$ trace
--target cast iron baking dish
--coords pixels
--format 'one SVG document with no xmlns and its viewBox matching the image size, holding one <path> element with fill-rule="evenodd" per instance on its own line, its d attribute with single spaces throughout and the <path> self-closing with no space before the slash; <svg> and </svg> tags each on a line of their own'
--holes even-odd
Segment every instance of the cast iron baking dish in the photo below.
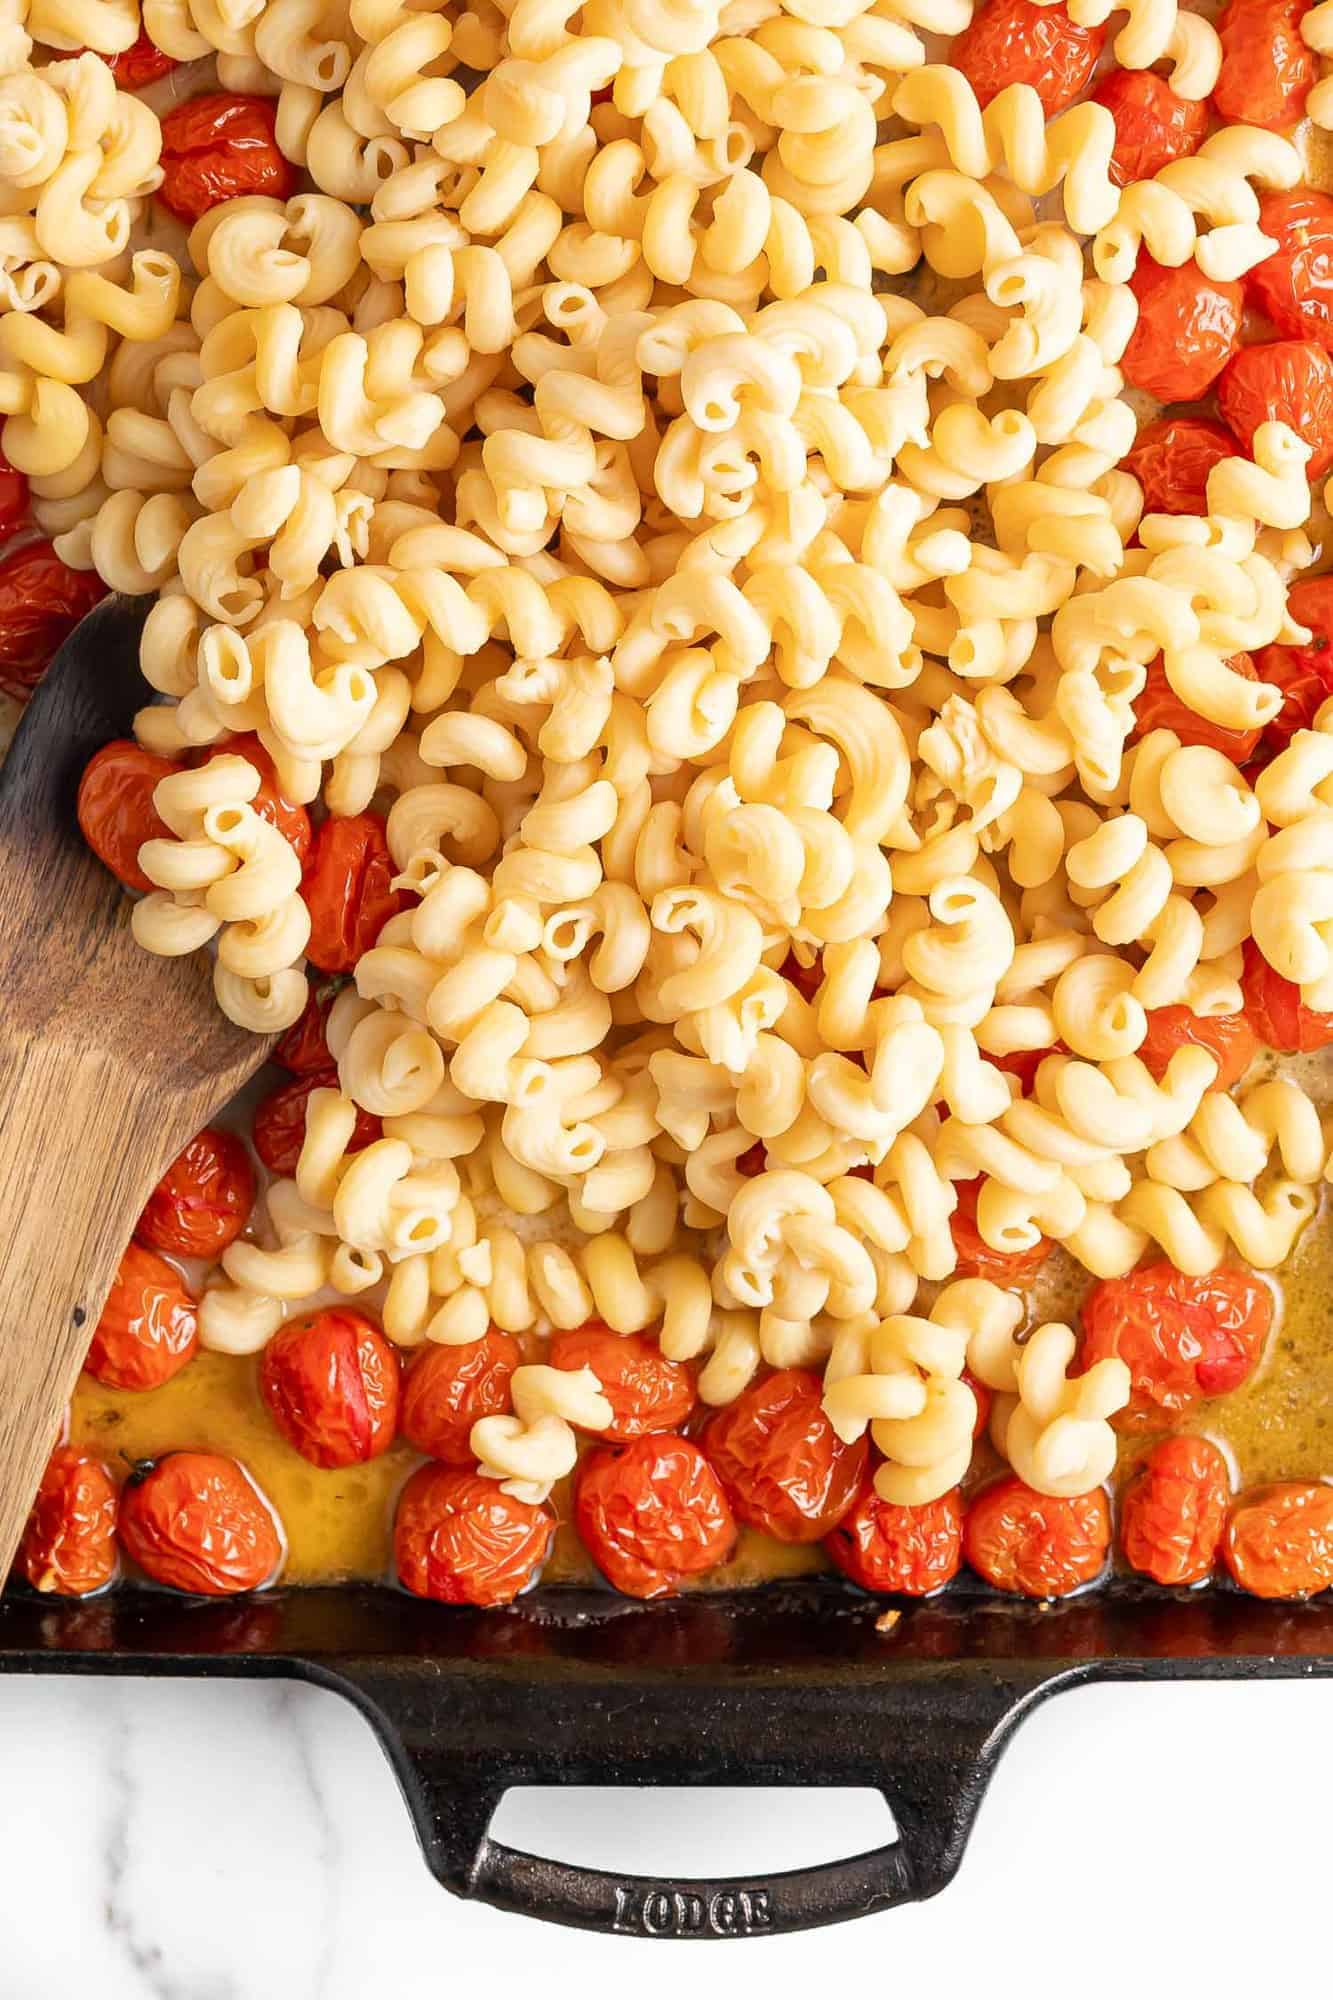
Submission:
<svg viewBox="0 0 1333 2000">
<path fill-rule="evenodd" d="M 0 1602 L 0 1671 L 294 1677 L 340 1692 L 367 1716 L 392 1762 L 431 1870 L 446 1888 L 497 1907 L 602 1931 L 661 1938 L 717 1938 L 780 1933 L 835 1922 L 935 1895 L 953 1878 L 992 1771 L 1017 1722 L 1045 1695 L 1092 1680 L 1300 1677 L 1333 1673 L 1333 1600 L 1269 1605 L 1224 1588 L 1177 1594 L 1121 1583 L 1048 1607 L 956 1588 L 935 1601 L 904 1606 L 891 1632 L 875 1630 L 883 1604 L 825 1580 L 646 1605 L 560 1586 L 532 1592 L 510 1611 L 447 1610 L 382 1588 L 298 1589 L 222 1604 L 127 1588 L 81 1604 L 11 1594 Z M 620 1877 L 523 1854 L 489 1838 L 488 1823 L 510 1785 L 555 1784 L 870 1785 L 882 1790 L 896 1818 L 898 1840 L 866 1854 L 764 1879 L 678 1880 Z"/>
</svg>

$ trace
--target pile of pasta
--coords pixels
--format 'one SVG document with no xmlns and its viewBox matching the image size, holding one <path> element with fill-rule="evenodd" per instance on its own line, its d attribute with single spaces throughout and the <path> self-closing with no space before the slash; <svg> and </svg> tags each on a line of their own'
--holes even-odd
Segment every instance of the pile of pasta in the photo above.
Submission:
<svg viewBox="0 0 1333 2000">
<path fill-rule="evenodd" d="M 1049 1236 L 1098 1277 L 1125 1273 L 1155 1244 L 1184 1272 L 1281 1264 L 1316 1207 L 1329 1153 L 1315 1105 L 1290 1079 L 1219 1091 L 1215 1054 L 1186 1044 L 1157 1077 L 1139 1056 L 1151 1009 L 1235 1012 L 1246 940 L 1316 1008 L 1333 1008 L 1333 704 L 1257 776 L 1164 728 L 1136 737 L 1134 703 L 1153 661 L 1188 710 L 1230 731 L 1268 723 L 1282 694 L 1230 665 L 1237 653 L 1309 637 L 1286 613 L 1287 583 L 1314 559 L 1307 445 L 1277 421 L 1208 474 L 1206 513 L 1152 515 L 1122 461 L 1137 429 L 1118 363 L 1134 328 L 1137 253 L 1232 280 L 1267 255 L 1257 194 L 1301 180 L 1298 148 L 1273 132 L 1230 125 L 1149 182 L 1115 185 L 1111 112 L 1084 101 L 1047 123 L 1035 89 L 1016 83 L 982 110 L 964 74 L 932 57 L 970 19 L 970 0 L 489 0 L 417 10 L 402 0 L 145 0 L 144 24 L 160 48 L 276 100 L 276 138 L 308 191 L 212 207 L 189 232 L 189 265 L 133 242 L 158 176 L 156 121 L 106 67 L 140 30 L 134 0 L 5 0 L 0 16 L 1 437 L 64 561 L 155 601 L 143 632 L 140 743 L 183 766 L 160 783 L 133 931 L 152 952 L 215 951 L 218 1003 L 261 1033 L 293 1024 L 308 1000 L 301 862 L 254 805 L 261 774 L 229 741 L 255 731 L 290 798 L 338 815 L 382 811 L 401 908 L 364 953 L 328 1017 L 339 1088 L 314 1092 L 296 1175 L 276 1181 L 200 1307 L 204 1343 L 249 1353 L 311 1296 L 369 1294 L 401 1345 L 603 1321 L 698 1363 L 701 1399 L 725 1404 L 765 1366 L 824 1368 L 827 1413 L 845 1439 L 873 1429 L 885 1499 L 927 1501 L 966 1470 L 977 1408 L 964 1368 L 998 1392 L 994 1440 L 1035 1488 L 1077 1494 L 1106 1478 L 1129 1377 L 1118 1360 L 1073 1376 L 1074 1335 L 1053 1323 L 1021 1343 L 1019 1299 L 957 1269 L 950 1219 L 968 1181 L 983 1242 L 1016 1253 Z M 529 1363 L 472 1437 L 481 1470 L 538 1499 L 611 1416 L 596 1376 Z M 1218 76 L 1217 33 L 1167 0 L 1130 0 L 1113 51 L 1198 101 Z M 383 1137 L 352 1152 L 357 1107 L 382 1119 Z M 1002 1061 L 1046 1050 L 1028 1094 Z M 1312 47 L 1333 41 L 1326 5 L 1305 17 Z M 1103 23 L 1110 0 L 1070 0 L 1075 21 Z"/>
</svg>

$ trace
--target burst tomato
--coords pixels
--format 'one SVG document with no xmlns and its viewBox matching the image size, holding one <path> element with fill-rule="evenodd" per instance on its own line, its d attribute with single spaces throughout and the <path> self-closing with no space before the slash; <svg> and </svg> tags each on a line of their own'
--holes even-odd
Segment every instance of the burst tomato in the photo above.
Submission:
<svg viewBox="0 0 1333 2000">
<path fill-rule="evenodd" d="M 793 952 L 789 952 L 780 969 L 780 976 L 789 982 L 807 1002 L 813 1002 L 823 979 L 822 954 L 818 952 L 810 966 L 802 965 Z"/>
<path fill-rule="evenodd" d="M 267 1095 L 255 1109 L 252 1132 L 254 1147 L 266 1167 L 277 1176 L 294 1175 L 305 1136 L 307 1107 L 310 1096 L 318 1089 L 339 1089 L 336 1071 L 299 1077 Z M 358 1107 L 354 1129 L 347 1148 L 348 1152 L 360 1152 L 382 1136 L 382 1120 Z"/>
<path fill-rule="evenodd" d="M 196 1303 L 176 1269 L 150 1249 L 131 1242 L 120 1261 L 118 1271 L 93 1337 L 84 1364 L 88 1372 L 107 1387 L 129 1390 L 152 1390 L 173 1377 L 193 1358 L 198 1346 Z"/>
<path fill-rule="evenodd" d="M 116 1565 L 117 1488 L 104 1464 L 92 1454 L 71 1446 L 60 1446 L 47 1463 L 16 1557 L 16 1567 L 34 1590 L 64 1596 L 82 1596 L 103 1588 L 114 1576 Z"/>
<path fill-rule="evenodd" d="M 331 1307 L 292 1320 L 279 1329 L 263 1351 L 259 1387 L 275 1424 L 292 1448 L 317 1467 L 332 1468 L 364 1463 L 382 1454 L 394 1440 L 398 1420 L 400 1377 L 397 1353 L 377 1326 L 365 1315 L 346 1307 Z"/>
<path fill-rule="evenodd" d="M 1190 1407 L 1200 1398 L 1224 1394 L 1240 1386 L 1258 1363 L 1273 1320 L 1272 1294 L 1252 1272 L 1225 1266 L 1203 1276 L 1188 1276 L 1164 1260 L 1141 1267 L 1122 1278 L 1104 1280 L 1093 1286 L 1083 1303 L 1080 1366 L 1085 1371 L 1106 1357 L 1117 1356 L 1128 1365 L 1132 1380 L 1131 1400 L 1117 1421 L 1128 1427 L 1145 1427 Z"/>
<path fill-rule="evenodd" d="M 183 767 L 144 750 L 130 740 L 115 740 L 96 752 L 85 768 L 78 791 L 77 817 L 84 839 L 107 868 L 127 887 L 147 894 L 154 887 L 138 864 L 139 849 L 147 840 L 170 838 L 170 830 L 154 808 L 153 794 L 157 784 Z"/>
<path fill-rule="evenodd" d="M 956 1575 L 962 1563 L 963 1502 L 958 1488 L 931 1502 L 916 1506 L 890 1504 L 877 1497 L 872 1482 L 867 1482 L 849 1513 L 822 1545 L 836 1567 L 865 1590 L 922 1597 L 942 1587 Z"/>
<path fill-rule="evenodd" d="M 973 1437 L 974 1441 L 986 1431 L 989 1423 L 993 1399 L 992 1390 L 972 1373 L 970 1369 L 964 1368 L 960 1378 L 972 1393 L 976 1409 L 973 1426 Z"/>
<path fill-rule="evenodd" d="M 958 1203 L 950 1219 L 950 1228 L 957 1258 L 956 1275 L 985 1277 L 1000 1285 L 1016 1286 L 1029 1282 L 1043 1265 L 1053 1246 L 1050 1239 L 1043 1236 L 1030 1248 L 1011 1251 L 995 1250 L 981 1235 L 977 1222 L 977 1209 L 982 1180 L 978 1178 L 953 1184 Z"/>
<path fill-rule="evenodd" d="M 224 1596 L 257 1589 L 272 1579 L 284 1552 L 274 1513 L 234 1458 L 206 1452 L 178 1451 L 161 1458 L 142 1478 L 130 1481 L 122 1495 L 119 1532 L 122 1549 L 152 1581 L 189 1594 Z"/>
<path fill-rule="evenodd" d="M 1222 48 L 1222 63 L 1211 101 L 1223 121 L 1286 131 L 1304 116 L 1305 100 L 1316 74 L 1315 58 L 1300 32 L 1300 19 L 1308 10 L 1309 0 L 1231 0 L 1218 17 L 1216 24 Z"/>
<path fill-rule="evenodd" d="M 26 476 L 13 468 L 0 450 L 0 540 L 8 539 L 26 518 L 29 502 L 29 486 Z"/>
<path fill-rule="evenodd" d="M 695 1406 L 696 1395 L 693 1375 L 687 1368 L 666 1358 L 654 1342 L 635 1334 L 617 1335 L 597 1320 L 580 1328 L 555 1334 L 551 1342 L 549 1362 L 557 1368 L 576 1371 L 586 1365 L 593 1369 L 613 1410 L 613 1421 L 600 1435 L 610 1444 L 626 1443 L 648 1434 L 680 1428 Z"/>
<path fill-rule="evenodd" d="M 1003 88 L 1018 82 L 1035 88 L 1048 118 L 1052 117 L 1076 99 L 1091 79 L 1105 41 L 1105 27 L 1083 28 L 1073 24 L 1062 4 L 1036 5 L 1030 0 L 986 0 L 967 27 L 953 40 L 948 61 L 965 75 L 983 109 Z"/>
<path fill-rule="evenodd" d="M 1215 748 L 1240 766 L 1253 755 L 1262 734 L 1261 730 L 1232 730 L 1208 721 L 1191 708 L 1169 685 L 1161 655 L 1157 655 L 1147 666 L 1145 685 L 1134 703 L 1136 739 L 1156 729 L 1171 729 L 1185 745 Z M 1259 680 L 1261 674 L 1247 653 L 1231 655 L 1227 665 L 1245 680 Z"/>
<path fill-rule="evenodd" d="M 272 1053 L 272 1061 L 298 1076 L 327 1074 L 337 1067 L 327 1043 L 327 1025 L 329 1012 L 344 984 L 341 979 L 329 979 L 312 986 L 304 1011 L 295 1024 L 280 1037 Z"/>
<path fill-rule="evenodd" d="M 1173 1053 L 1183 1045 L 1203 1046 L 1217 1057 L 1220 1067 L 1213 1088 L 1226 1090 L 1239 1080 L 1249 1066 L 1257 1050 L 1257 1039 L 1248 1017 L 1244 1013 L 1200 1017 L 1184 1006 L 1172 1006 L 1147 1011 L 1147 1036 L 1136 1052 L 1155 1079 L 1161 1082 Z"/>
<path fill-rule="evenodd" d="M 1285 191 L 1270 191 L 1260 195 L 1259 228 L 1276 242 L 1279 247 L 1246 275 L 1245 283 L 1248 300 L 1269 318 L 1279 333 L 1292 338 L 1308 338 L 1333 349 L 1333 197 L 1304 187 Z"/>
<path fill-rule="evenodd" d="M 1144 513 L 1191 514 L 1202 515 L 1207 512 L 1206 486 L 1209 473 L 1219 461 L 1236 455 L 1235 440 L 1223 425 L 1206 419 L 1190 417 L 1163 417 L 1144 424 L 1123 464 L 1143 488 Z"/>
<path fill-rule="evenodd" d="M 1152 178 L 1164 165 L 1197 152 L 1208 129 L 1207 105 L 1179 97 L 1162 78 L 1148 70 L 1131 71 L 1111 69 L 1092 94 L 1093 100 L 1112 112 L 1117 133 L 1109 172 L 1118 186 Z"/>
<path fill-rule="evenodd" d="M 736 1170 L 742 1177 L 752 1178 L 766 1171 L 766 1146 L 764 1141 L 757 1141 L 736 1159 Z"/>
<path fill-rule="evenodd" d="M 1192 261 L 1178 268 L 1166 268 L 1142 252 L 1130 283 L 1139 305 L 1139 318 L 1120 362 L 1127 382 L 1162 402 L 1193 402 L 1204 395 L 1239 346 L 1243 293 L 1239 283 L 1205 278 Z"/>
<path fill-rule="evenodd" d="M 304 806 L 287 798 L 282 791 L 272 759 L 255 734 L 245 734 L 199 753 L 196 761 L 204 765 L 217 755 L 237 755 L 251 763 L 260 775 L 260 788 L 251 802 L 253 810 L 279 831 L 292 847 L 303 868 L 309 855 L 313 837 L 309 817 Z"/>
<path fill-rule="evenodd" d="M 1294 582 L 1288 593 L 1288 610 L 1293 619 L 1312 633 L 1309 642 L 1300 646 L 1275 644 L 1259 649 L 1254 660 L 1260 679 L 1283 690 L 1283 706 L 1263 732 L 1261 753 L 1266 760 L 1280 753 L 1299 729 L 1311 726 L 1320 707 L 1333 693 L 1333 577 L 1325 576 Z"/>
<path fill-rule="evenodd" d="M 738 1534 L 734 1515 L 720 1481 L 701 1449 L 687 1438 L 646 1435 L 620 1447 L 594 1447 L 580 1462 L 575 1485 L 574 1518 L 583 1544 L 604 1575 L 622 1593 L 644 1600 L 674 1593 L 682 1579 L 713 1569 L 729 1557 Z"/>
<path fill-rule="evenodd" d="M 471 1466 L 476 1460 L 469 1443 L 471 1428 L 479 1419 L 508 1410 L 510 1379 L 523 1358 L 517 1340 L 493 1324 L 481 1339 L 462 1345 L 428 1344 L 408 1368 L 402 1392 L 401 1433 L 416 1449 L 432 1457 L 454 1465 Z"/>
<path fill-rule="evenodd" d="M 963 1543 L 965 1559 L 977 1573 L 999 1590 L 1041 1599 L 1063 1596 L 1096 1579 L 1104 1568 L 1111 1537 L 1110 1513 L 1105 1494 L 1099 1489 L 1075 1498 L 1059 1498 L 1036 1492 L 1014 1475 L 986 1487 L 971 1503 L 965 1520 Z"/>
<path fill-rule="evenodd" d="M 1037 1072 L 1042 1062 L 1052 1054 L 1064 1052 L 1065 1044 L 1058 1042 L 1047 1047 L 1033 1050 L 1017 1050 L 1004 1055 L 987 1055 L 985 1059 L 1003 1072 L 1018 1079 L 1020 1094 L 1025 1097 L 1030 1096 L 1035 1086 Z"/>
<path fill-rule="evenodd" d="M 130 48 L 104 59 L 122 90 L 133 91 L 143 87 L 169 73 L 178 66 L 176 59 L 165 54 L 150 38 L 144 28 Z"/>
<path fill-rule="evenodd" d="M 1181 1436 L 1165 1439 L 1149 1452 L 1124 1494 L 1121 1512 L 1121 1545 L 1130 1567 L 1164 1585 L 1180 1587 L 1200 1582 L 1212 1573 L 1222 1536 L 1230 1490 L 1228 1467 L 1218 1447 L 1203 1438 Z"/>
<path fill-rule="evenodd" d="M 275 137 L 276 107 L 272 99 L 221 91 L 193 98 L 175 107 L 161 121 L 163 179 L 158 194 L 164 205 L 181 220 L 192 225 L 214 206 L 240 196 L 263 196 L 286 202 L 297 186 L 296 171 L 280 152 Z"/>
<path fill-rule="evenodd" d="M 255 1183 L 249 1156 L 242 1142 L 232 1133 L 208 1127 L 191 1140 L 163 1175 L 141 1214 L 135 1233 L 138 1241 L 155 1250 L 199 1258 L 215 1258 L 242 1232 L 254 1203 Z"/>
<path fill-rule="evenodd" d="M 400 1581 L 413 1594 L 445 1603 L 488 1607 L 511 1602 L 532 1579 L 549 1551 L 557 1522 L 548 1508 L 506 1495 L 497 1481 L 441 1464 L 420 1467 L 407 1482 L 398 1503 L 394 1534 L 395 1563 Z"/>
<path fill-rule="evenodd" d="M 374 944 L 384 924 L 408 905 L 406 896 L 390 887 L 395 870 L 388 847 L 383 818 L 368 812 L 349 817 L 325 819 L 316 833 L 305 868 L 301 892 L 311 913 L 311 933 L 306 955 L 313 964 L 327 972 L 351 972 L 359 958 Z"/>
<path fill-rule="evenodd" d="M 1314 1011 L 1300 1000 L 1300 988 L 1270 967 L 1252 938 L 1244 943 L 1241 986 L 1247 1015 L 1261 1042 L 1278 1053 L 1312 1053 L 1333 1044 L 1333 1013 Z"/>
<path fill-rule="evenodd" d="M 1313 340 L 1281 340 L 1244 346 L 1225 367 L 1216 387 L 1220 412 L 1246 453 L 1251 453 L 1255 431 L 1266 421 L 1282 421 L 1313 449 L 1305 474 L 1311 481 L 1325 474 L 1333 464 L 1333 355 Z"/>
<path fill-rule="evenodd" d="M 80 620 L 107 594 L 107 587 L 94 572 L 71 569 L 57 556 L 50 541 L 40 540 L 27 542 L 0 559 L 0 690 L 20 701 L 27 701 L 50 661 Z"/>
<path fill-rule="evenodd" d="M 822 1389 L 818 1377 L 801 1369 L 786 1369 L 753 1383 L 731 1404 L 709 1419 L 702 1442 L 739 1519 L 785 1542 L 813 1542 L 831 1532 L 851 1506 L 864 1476 L 869 1451 L 866 1439 L 847 1446 L 838 1437 L 821 1406 Z"/>
<path fill-rule="evenodd" d="M 1333 1587 L 1333 1486 L 1295 1481 L 1271 1485 L 1243 1495 L 1231 1509 L 1223 1541 L 1223 1558 L 1234 1581 L 1247 1592 L 1265 1598 L 1303 1598 Z"/>
</svg>

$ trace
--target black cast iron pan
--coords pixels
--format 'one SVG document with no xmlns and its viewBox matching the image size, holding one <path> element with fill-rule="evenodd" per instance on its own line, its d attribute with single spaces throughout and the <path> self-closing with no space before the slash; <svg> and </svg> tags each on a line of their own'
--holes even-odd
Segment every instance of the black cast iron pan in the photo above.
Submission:
<svg viewBox="0 0 1333 2000">
<path fill-rule="evenodd" d="M 1122 1583 L 1045 1607 L 964 1590 L 905 1607 L 892 1632 L 875 1630 L 883 1604 L 823 1579 L 738 1594 L 698 1595 L 653 1607 L 562 1587 L 534 1591 L 509 1612 L 445 1610 L 378 1587 L 279 1591 L 224 1605 L 129 1588 L 77 1605 L 13 1593 L 0 1602 L 0 1671 L 301 1678 L 344 1695 L 369 1718 L 398 1776 L 430 1868 L 444 1887 L 498 1907 L 602 1931 L 658 1938 L 714 1938 L 777 1934 L 839 1921 L 936 1895 L 954 1876 L 989 1778 L 1015 1725 L 1045 1695 L 1092 1680 L 1301 1677 L 1333 1674 L 1333 1600 L 1266 1605 L 1225 1588 L 1178 1594 Z M 690 1880 L 620 1877 L 524 1854 L 489 1838 L 489 1820 L 509 1786 L 563 1783 L 582 1785 L 869 1785 L 882 1790 L 897 1821 L 897 1842 L 860 1856 L 762 1879 Z"/>
</svg>

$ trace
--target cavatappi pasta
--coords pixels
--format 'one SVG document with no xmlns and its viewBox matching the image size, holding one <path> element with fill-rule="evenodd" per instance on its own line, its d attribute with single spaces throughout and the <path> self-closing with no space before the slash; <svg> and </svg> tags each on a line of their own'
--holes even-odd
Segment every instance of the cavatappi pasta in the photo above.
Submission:
<svg viewBox="0 0 1333 2000">
<path fill-rule="evenodd" d="M 1333 702 L 1306 660 L 1333 628 L 1320 588 L 1333 446 L 1333 298 L 1301 263 L 1311 230 L 1333 239 L 1333 201 L 1306 186 L 1329 105 L 1327 6 L 1295 10 L 1304 39 L 1274 80 L 1240 75 L 1244 0 L 1213 21 L 1160 0 L 1112 13 L 1105 2 L 702 0 L 335 8 L 17 4 L 0 32 L 0 447 L 58 575 L 154 598 L 141 643 L 149 700 L 80 801 L 88 837 L 137 892 L 132 929 L 150 952 L 213 951 L 218 1005 L 246 1028 L 319 1042 L 274 1113 L 258 1202 L 206 1255 L 197 1340 L 257 1367 L 282 1434 L 317 1465 L 363 1462 L 393 1440 L 400 1352 L 411 1350 L 404 1435 L 450 1469 L 417 1472 L 400 1505 L 400 1574 L 438 1596 L 414 1537 L 460 1509 L 507 1506 L 526 1556 L 501 1583 L 452 1580 L 474 1602 L 512 1597 L 546 1552 L 549 1497 L 583 1459 L 574 1516 L 596 1554 L 615 1512 L 598 1482 L 669 1477 L 632 1454 L 667 1430 L 626 1403 L 714 1412 L 667 1482 L 700 1539 L 659 1587 L 717 1565 L 734 1515 L 795 1544 L 843 1534 L 842 1566 L 866 1582 L 874 1505 L 960 1522 L 959 1487 L 997 1460 L 1099 1558 L 1118 1427 L 1185 1408 L 1123 1329 L 1203 1310 L 1244 1350 L 1262 1320 L 1333 1168 L 1318 1076 L 1250 1060 L 1333 1041 Z M 298 1408 L 334 1322 L 362 1383 L 357 1451 L 321 1459 Z M 827 1501 L 799 1521 L 762 1497 L 763 1443 L 787 1426 L 817 1439 Z M 1020 1289 L 1051 1247 L 1097 1286 L 1080 1335 L 1057 1310 L 1029 1332 Z M 968 1544 L 974 1567 L 1037 1595 L 1073 1585 L 985 1555 L 1023 1538 L 995 1504 Z M 652 1595 L 622 1547 L 600 1563 L 620 1587 Z M 1223 420 L 1142 418 L 1216 395 Z M 1235 1385 L 1211 1362 L 1191 1394 Z"/>
</svg>

